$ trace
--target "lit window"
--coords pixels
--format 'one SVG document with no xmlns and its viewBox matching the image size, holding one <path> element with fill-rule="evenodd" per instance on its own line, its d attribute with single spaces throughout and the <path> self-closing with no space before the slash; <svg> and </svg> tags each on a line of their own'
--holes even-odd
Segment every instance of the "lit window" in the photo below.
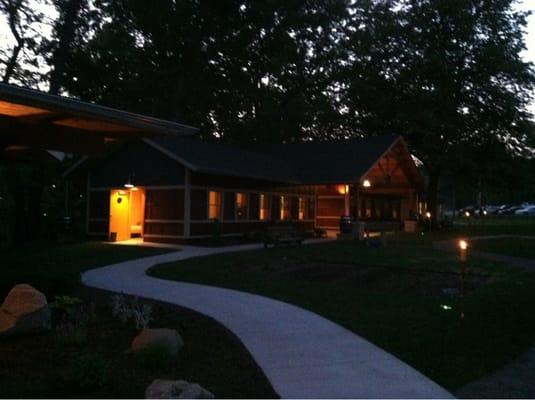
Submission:
<svg viewBox="0 0 535 400">
<path fill-rule="evenodd" d="M 260 196 L 260 220 L 268 220 L 270 217 L 270 205 L 269 196 L 262 194 Z"/>
<path fill-rule="evenodd" d="M 299 200 L 299 207 L 298 218 L 299 220 L 303 220 L 306 219 L 307 215 L 306 215 L 308 208 L 307 206 L 308 200 L 309 199 L 300 197 Z"/>
<path fill-rule="evenodd" d="M 221 192 L 211 191 L 209 193 L 209 211 L 208 213 L 209 219 L 220 219 L 221 215 L 221 201 L 222 197 Z"/>
<path fill-rule="evenodd" d="M 280 212 L 280 216 L 281 220 L 288 220 L 290 217 L 290 199 L 286 196 L 281 196 L 280 201 L 281 201 L 280 205 L 281 207 Z"/>
<path fill-rule="evenodd" d="M 236 193 L 236 218 L 239 219 L 247 219 L 247 194 L 243 193 Z"/>
</svg>

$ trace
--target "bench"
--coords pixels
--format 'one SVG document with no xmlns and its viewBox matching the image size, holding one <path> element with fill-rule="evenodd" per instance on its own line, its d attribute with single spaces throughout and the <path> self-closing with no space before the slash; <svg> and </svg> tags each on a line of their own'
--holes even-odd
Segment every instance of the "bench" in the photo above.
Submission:
<svg viewBox="0 0 535 400">
<path fill-rule="evenodd" d="M 297 244 L 301 245 L 303 240 L 303 235 L 292 227 L 290 226 L 272 226 L 266 228 L 264 238 L 264 248 L 267 248 L 269 244 L 276 246 L 286 244 L 286 245 Z"/>
</svg>

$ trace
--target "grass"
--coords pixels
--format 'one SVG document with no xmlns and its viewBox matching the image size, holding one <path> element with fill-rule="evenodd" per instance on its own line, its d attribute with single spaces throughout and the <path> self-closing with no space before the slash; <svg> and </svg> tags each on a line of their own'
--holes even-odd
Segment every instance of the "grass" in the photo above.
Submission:
<svg viewBox="0 0 535 400">
<path fill-rule="evenodd" d="M 30 247 L 16 248 L 0 253 L 0 294 L 4 296 L 15 283 L 27 283 L 37 288 L 43 292 L 50 298 L 56 295 L 68 295 L 76 293 L 80 285 L 80 274 L 86 270 L 131 259 L 152 256 L 163 253 L 170 250 L 137 246 L 118 246 L 95 242 L 85 242 L 76 244 L 56 245 L 35 245 Z"/>
<path fill-rule="evenodd" d="M 472 247 L 476 250 L 493 253 L 495 253 L 524 258 L 535 259 L 535 237 L 531 239 L 527 238 L 501 238 L 476 240 L 472 242 Z"/>
<path fill-rule="evenodd" d="M 201 283 L 247 291 L 286 301 L 316 312 L 350 329 L 407 362 L 451 391 L 490 372 L 527 349 L 535 338 L 535 314 L 532 309 L 535 302 L 535 278 L 530 274 L 492 262 L 472 259 L 467 264 L 468 278 L 478 282 L 460 303 L 459 297 L 448 297 L 436 292 L 427 292 L 421 287 L 407 285 L 406 273 L 417 279 L 423 275 L 429 277 L 431 273 L 455 278 L 452 282 L 458 282 L 459 262 L 456 257 L 427 247 L 428 240 L 401 235 L 394 244 L 384 248 L 369 248 L 352 244 L 337 243 L 265 250 L 237 254 L 223 254 L 156 266 L 148 273 L 161 278 Z M 344 267 L 344 275 L 335 280 L 324 271 Z M 296 266 L 313 266 L 307 273 L 296 271 Z M 351 267 L 356 277 L 364 277 L 364 283 L 358 283 L 360 279 L 345 279 L 351 276 Z M 447 312 L 440 307 L 445 303 L 454 308 Z M 454 232 L 448 234 L 433 234 L 437 237 L 458 235 Z M 386 286 L 376 284 L 383 278 L 389 282 Z M 461 308 L 464 308 L 465 319 L 460 318 Z M 364 265 L 368 275 L 360 274 Z M 420 282 L 429 283 L 428 278 Z"/>
</svg>

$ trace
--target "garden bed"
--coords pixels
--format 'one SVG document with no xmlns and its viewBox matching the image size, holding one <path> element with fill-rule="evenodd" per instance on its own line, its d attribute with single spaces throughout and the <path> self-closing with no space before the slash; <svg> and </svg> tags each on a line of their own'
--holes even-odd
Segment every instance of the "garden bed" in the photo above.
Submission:
<svg viewBox="0 0 535 400">
<path fill-rule="evenodd" d="M 318 261 L 309 261 L 281 258 L 275 258 L 252 264 L 236 264 L 228 268 L 234 272 L 260 272 L 278 278 L 341 285 L 383 293 L 402 293 L 437 296 L 460 291 L 461 277 L 459 270 L 443 271 L 404 269 L 391 267 L 333 263 Z M 464 288 L 466 293 L 472 292 L 486 283 L 490 278 L 490 274 L 478 273 L 466 273 L 464 279 Z"/>
<path fill-rule="evenodd" d="M 181 379 L 198 383 L 219 398 L 252 398 L 277 397 L 264 374 L 238 339 L 228 330 L 213 320 L 189 310 L 164 303 L 145 301 L 153 307 L 154 320 L 150 326 L 177 329 L 186 344 L 175 358 L 149 353 L 134 354 L 128 351 L 131 342 L 138 332 L 132 322 L 123 323 L 111 314 L 110 293 L 84 288 L 82 292 L 88 318 L 87 328 L 71 336 L 59 335 L 53 331 L 35 336 L 0 338 L 0 379 L 1 397 L 20 398 L 143 398 L 146 387 L 156 378 L 177 380 Z M 96 373 L 86 365 L 78 366 L 78 373 L 74 364 L 86 355 L 97 356 L 105 365 L 104 379 L 101 385 L 84 387 L 79 380 Z"/>
</svg>

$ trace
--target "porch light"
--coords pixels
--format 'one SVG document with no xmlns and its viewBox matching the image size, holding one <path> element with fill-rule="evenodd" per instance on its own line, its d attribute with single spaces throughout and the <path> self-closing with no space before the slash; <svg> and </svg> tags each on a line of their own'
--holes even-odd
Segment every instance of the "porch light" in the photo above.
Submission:
<svg viewBox="0 0 535 400">
<path fill-rule="evenodd" d="M 366 188 L 367 188 L 371 187 L 371 183 L 370 180 L 367 179 L 363 181 L 362 186 Z"/>
<path fill-rule="evenodd" d="M 128 178 L 127 182 L 124 185 L 125 188 L 131 189 L 135 188 L 135 186 L 132 181 L 132 176 L 131 174 Z"/>
<path fill-rule="evenodd" d="M 431 219 L 431 212 L 427 211 L 425 214 L 425 215 L 427 219 Z"/>
<path fill-rule="evenodd" d="M 464 215 L 466 216 L 464 217 L 470 217 L 470 212 L 469 211 L 465 211 Z"/>
</svg>

